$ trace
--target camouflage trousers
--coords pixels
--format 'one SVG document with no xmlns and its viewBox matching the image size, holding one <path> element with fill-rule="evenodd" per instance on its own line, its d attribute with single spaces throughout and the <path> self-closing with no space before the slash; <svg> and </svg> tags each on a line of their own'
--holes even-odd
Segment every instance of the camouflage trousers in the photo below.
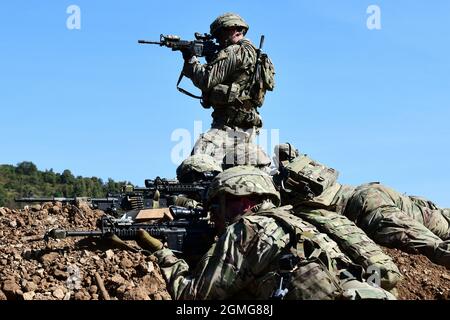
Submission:
<svg viewBox="0 0 450 320">
<path fill-rule="evenodd" d="M 247 130 L 238 129 L 233 129 L 229 127 L 223 127 L 223 129 L 216 128 L 212 128 L 205 133 L 201 135 L 194 145 L 191 155 L 198 154 L 205 154 L 213 157 L 219 164 L 223 164 L 229 167 L 236 165 L 254 165 L 263 168 L 269 166 L 271 162 L 269 157 L 267 155 L 259 146 L 254 143 L 255 130 L 251 129 Z"/>
<path fill-rule="evenodd" d="M 425 255 L 433 261 L 450 268 L 450 211 L 446 209 L 440 209 L 431 202 L 421 198 L 402 195 L 394 190 L 379 184 L 368 184 L 357 187 L 349 197 L 344 209 L 343 214 L 356 223 L 361 228 L 376 242 L 385 246 L 398 248 L 410 252 L 417 252 Z"/>
</svg>

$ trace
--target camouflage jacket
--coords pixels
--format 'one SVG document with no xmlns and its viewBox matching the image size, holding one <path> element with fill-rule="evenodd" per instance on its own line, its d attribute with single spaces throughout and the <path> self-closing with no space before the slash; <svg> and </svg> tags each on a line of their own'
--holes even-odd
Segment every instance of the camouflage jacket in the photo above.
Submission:
<svg viewBox="0 0 450 320">
<path fill-rule="evenodd" d="M 213 119 L 213 127 L 227 126 L 231 127 L 250 128 L 254 126 L 258 127 L 262 126 L 261 120 L 253 102 L 249 97 L 249 88 L 255 65 L 257 56 L 255 47 L 249 40 L 244 38 L 237 44 L 230 45 L 218 52 L 211 62 L 202 65 L 195 56 L 185 63 L 183 69 L 183 74 L 192 80 L 193 84 L 202 91 L 203 106 L 211 106 L 215 109 L 212 115 Z M 237 102 L 237 97 L 243 104 Z"/>
<path fill-rule="evenodd" d="M 197 299 L 201 300 L 208 299 L 247 298 L 260 298 L 267 299 L 271 292 L 264 292 L 263 288 L 255 288 L 260 281 L 256 281 L 275 269 L 282 250 L 287 244 L 290 236 L 271 218 L 254 215 L 244 217 L 239 221 L 228 227 L 226 231 L 204 256 L 198 264 L 193 273 L 189 270 L 189 266 L 184 260 L 176 258 L 170 249 L 163 249 L 155 253 L 161 270 L 167 281 L 169 291 L 174 299 L 180 299 L 184 300 Z"/>
<path fill-rule="evenodd" d="M 279 265 L 281 256 L 286 254 L 290 241 L 290 235 L 284 224 L 269 215 L 283 215 L 288 217 L 295 226 L 297 237 L 308 239 L 319 245 L 322 253 L 326 258 L 328 269 L 326 273 L 334 277 L 341 271 L 350 266 L 354 267 L 350 260 L 341 252 L 337 244 L 325 234 L 318 232 L 314 226 L 291 214 L 291 206 L 277 208 L 262 208 L 253 213 L 244 215 L 240 220 L 228 227 L 226 231 L 204 256 L 192 273 L 188 265 L 184 260 L 175 257 L 171 250 L 167 249 L 158 250 L 155 254 L 162 272 L 167 281 L 169 291 L 174 299 L 256 299 L 268 299 L 279 284 Z M 301 281 L 305 291 L 310 292 L 309 299 L 326 299 L 333 298 L 333 294 L 317 295 L 321 292 L 330 292 L 331 282 L 327 275 L 319 277 L 317 273 L 305 272 L 305 278 Z M 309 261 L 309 256 L 302 245 L 296 248 L 298 255 Z"/>
<path fill-rule="evenodd" d="M 210 62 L 206 64 L 201 64 L 195 56 L 185 63 L 183 69 L 183 74 L 192 80 L 193 84 L 206 93 L 218 84 L 230 84 L 239 80 L 242 85 L 249 79 L 243 75 L 252 73 L 252 68 L 256 62 L 256 51 L 253 45 L 248 39 L 243 39 L 237 44 L 230 45 L 218 52 L 214 59 Z"/>
</svg>

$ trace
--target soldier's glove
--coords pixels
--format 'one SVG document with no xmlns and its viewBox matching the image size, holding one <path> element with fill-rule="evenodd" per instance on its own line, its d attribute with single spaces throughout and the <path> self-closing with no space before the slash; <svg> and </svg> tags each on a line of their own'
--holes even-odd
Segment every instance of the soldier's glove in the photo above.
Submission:
<svg viewBox="0 0 450 320">
<path fill-rule="evenodd" d="M 184 60 L 187 61 L 191 59 L 193 55 L 191 51 L 192 50 L 186 49 L 181 49 L 182 55 Z"/>
<path fill-rule="evenodd" d="M 159 240 L 151 236 L 149 233 L 142 229 L 137 230 L 137 237 L 136 241 L 139 245 L 140 247 L 153 253 L 163 248 L 163 243 Z"/>
</svg>

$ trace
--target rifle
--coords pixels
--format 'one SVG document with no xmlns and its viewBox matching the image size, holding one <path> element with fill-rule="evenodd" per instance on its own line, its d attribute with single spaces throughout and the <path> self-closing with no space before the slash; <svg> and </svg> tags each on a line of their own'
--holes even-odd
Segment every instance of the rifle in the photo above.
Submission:
<svg viewBox="0 0 450 320">
<path fill-rule="evenodd" d="M 138 44 L 154 44 L 171 48 L 173 52 L 174 51 L 180 51 L 184 52 L 187 51 L 191 53 L 191 55 L 199 57 L 205 57 L 207 62 L 211 62 L 215 54 L 220 50 L 220 46 L 214 42 L 212 35 L 206 33 L 202 34 L 197 32 L 194 35 L 196 40 L 191 41 L 183 40 L 178 36 L 172 35 L 166 35 L 160 34 L 160 42 L 142 40 L 138 40 Z M 197 99 L 202 99 L 202 97 L 195 95 L 184 89 L 179 86 L 184 75 L 183 72 L 181 72 L 176 85 L 177 90 L 184 94 Z"/>
<path fill-rule="evenodd" d="M 214 41 L 212 36 L 208 34 L 203 34 L 196 32 L 195 35 L 195 40 L 191 41 L 185 40 L 181 40 L 180 36 L 172 35 L 166 35 L 160 34 L 160 42 L 143 40 L 138 40 L 138 44 L 154 44 L 171 48 L 173 52 L 174 51 L 189 51 L 193 55 L 200 57 L 204 57 L 208 60 L 216 53 L 219 51 L 219 46 Z"/>
<path fill-rule="evenodd" d="M 136 216 L 139 210 L 148 209 L 167 208 L 174 205 L 174 196 L 183 196 L 205 204 L 207 189 L 214 174 L 207 172 L 203 174 L 203 180 L 192 183 L 181 183 L 176 180 L 172 180 L 158 177 L 154 179 L 145 179 L 145 187 L 135 187 L 131 185 L 127 185 L 123 186 L 121 192 L 117 194 L 108 193 L 105 198 L 75 197 L 70 198 L 60 197 L 32 197 L 16 198 L 15 202 L 30 203 L 58 202 L 75 204 L 79 201 L 87 202 L 94 209 L 104 210 L 107 214 L 117 217 L 125 212 L 135 211 Z"/>
<path fill-rule="evenodd" d="M 134 223 L 130 218 L 125 216 L 120 219 L 116 219 L 106 215 L 98 220 L 99 229 L 86 231 L 82 230 L 75 230 L 53 229 L 47 232 L 43 238 L 47 241 L 50 239 L 63 239 L 69 237 L 93 237 L 106 238 L 115 235 L 124 240 L 135 240 L 139 229 L 145 230 L 152 236 L 159 239 L 163 242 L 167 242 L 167 245 L 172 251 L 180 253 L 184 256 L 189 257 L 198 257 L 203 255 L 211 245 L 214 239 L 215 233 L 213 225 L 206 219 L 207 213 L 204 209 L 189 209 L 181 207 L 171 207 L 169 208 L 174 220 L 152 223 Z"/>
<path fill-rule="evenodd" d="M 29 197 L 15 198 L 14 201 L 21 203 L 36 203 L 53 202 L 57 202 L 75 204 L 79 201 L 89 203 L 93 209 L 97 209 L 102 210 L 109 213 L 113 213 L 117 211 L 117 207 L 118 208 L 122 207 L 121 203 L 123 199 L 121 197 L 113 196 L 108 195 L 106 198 L 74 197 L 72 198 L 60 197 Z"/>
</svg>

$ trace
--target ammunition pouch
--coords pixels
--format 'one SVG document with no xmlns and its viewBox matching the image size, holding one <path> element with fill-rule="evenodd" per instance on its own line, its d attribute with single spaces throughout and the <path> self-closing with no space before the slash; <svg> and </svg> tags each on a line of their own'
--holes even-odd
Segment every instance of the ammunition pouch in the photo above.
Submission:
<svg viewBox="0 0 450 320">
<path fill-rule="evenodd" d="M 245 130 L 253 128 L 262 128 L 262 120 L 258 112 L 253 108 L 246 110 L 241 107 L 229 106 L 222 108 L 215 108 L 215 109 L 212 115 L 214 119 L 212 125 L 213 128 L 222 128 L 225 126 L 232 127 L 237 127 Z"/>
<path fill-rule="evenodd" d="M 288 193 L 296 197 L 300 197 L 305 200 L 310 200 L 322 194 L 327 189 L 336 183 L 339 173 L 335 169 L 329 168 L 313 160 L 305 155 L 301 155 L 290 162 L 282 168 L 282 192 Z"/>
<path fill-rule="evenodd" d="M 236 101 L 239 96 L 240 92 L 240 86 L 236 83 L 232 83 L 231 85 L 219 84 L 213 87 L 208 93 L 206 98 L 204 98 L 204 101 L 213 106 L 226 106 L 235 104 Z"/>
</svg>

